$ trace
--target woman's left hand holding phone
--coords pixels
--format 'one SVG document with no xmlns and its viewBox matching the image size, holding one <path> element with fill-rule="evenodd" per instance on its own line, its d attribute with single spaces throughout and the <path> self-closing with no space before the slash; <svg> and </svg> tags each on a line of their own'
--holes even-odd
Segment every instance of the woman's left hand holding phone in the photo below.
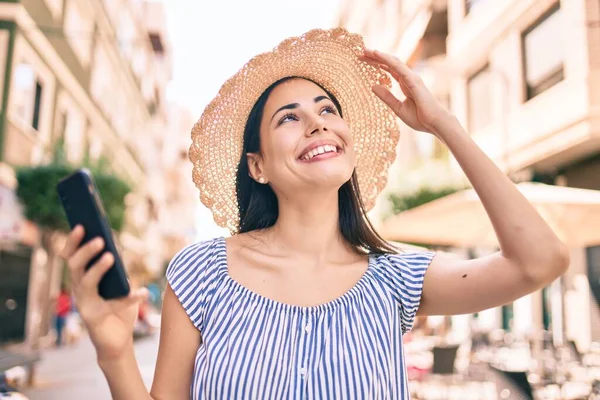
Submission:
<svg viewBox="0 0 600 400">
<path fill-rule="evenodd" d="M 103 276 L 114 265 L 114 257 L 110 252 L 106 252 L 86 271 L 86 267 L 93 258 L 105 249 L 103 239 L 98 237 L 81 246 L 81 242 L 84 236 L 84 228 L 78 224 L 70 233 L 60 257 L 67 261 L 77 308 L 89 332 L 91 340 L 96 349 L 99 363 L 110 362 L 118 359 L 133 348 L 133 331 L 139 303 L 149 295 L 145 288 L 131 291 L 127 297 L 113 300 L 105 300 L 98 294 L 98 286 Z"/>
</svg>

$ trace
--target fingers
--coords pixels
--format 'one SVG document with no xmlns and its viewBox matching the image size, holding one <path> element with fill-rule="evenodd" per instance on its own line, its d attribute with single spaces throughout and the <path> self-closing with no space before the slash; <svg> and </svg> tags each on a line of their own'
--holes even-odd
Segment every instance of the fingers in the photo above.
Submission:
<svg viewBox="0 0 600 400">
<path fill-rule="evenodd" d="M 84 273 L 84 269 L 88 264 L 104 247 L 104 242 L 102 238 L 97 238 L 92 240 L 79 248 L 68 260 L 67 264 L 71 272 L 71 276 L 76 284 L 80 280 Z"/>
<path fill-rule="evenodd" d="M 117 311 L 120 309 L 128 307 L 139 302 L 144 301 L 148 298 L 149 293 L 146 288 L 143 287 L 138 289 L 131 291 L 127 297 L 113 300 L 109 300 L 109 302 L 115 311 Z"/>
<path fill-rule="evenodd" d="M 84 274 L 81 280 L 81 286 L 87 290 L 95 290 L 100 282 L 100 281 L 105 274 L 114 264 L 114 257 L 110 252 L 106 252 L 97 262 L 93 264 L 89 270 Z"/>
<path fill-rule="evenodd" d="M 67 238 L 64 249 L 60 253 L 61 257 L 66 260 L 70 258 L 75 252 L 84 236 L 84 230 L 81 225 L 77 225 L 70 233 Z"/>
<path fill-rule="evenodd" d="M 404 82 L 406 86 L 410 89 L 418 83 L 418 75 L 413 72 L 410 68 L 396 57 L 379 51 L 365 48 L 364 51 L 364 56 L 360 57 L 360 59 L 373 65 L 381 67 L 391 73 L 396 80 Z"/>
<path fill-rule="evenodd" d="M 395 97 L 390 91 L 390 90 L 385 87 L 381 85 L 375 85 L 372 89 L 375 94 L 390 107 L 390 109 L 396 113 L 399 117 L 401 110 L 402 106 L 402 102 Z"/>
<path fill-rule="evenodd" d="M 403 81 L 398 73 L 385 64 L 381 64 L 375 61 L 366 61 L 373 65 L 382 69 L 388 73 L 398 82 L 402 92 L 407 97 L 411 95 L 411 92 Z"/>
<path fill-rule="evenodd" d="M 375 50 L 369 49 L 365 49 L 364 52 L 365 56 L 379 62 L 387 65 L 398 73 L 401 77 L 406 78 L 410 77 L 414 74 L 412 70 L 405 64 L 396 57 L 389 54 L 385 53 Z"/>
<path fill-rule="evenodd" d="M 401 82 L 399 74 L 397 73 L 385 64 L 380 64 L 379 67 L 390 74 L 396 81 Z"/>
</svg>

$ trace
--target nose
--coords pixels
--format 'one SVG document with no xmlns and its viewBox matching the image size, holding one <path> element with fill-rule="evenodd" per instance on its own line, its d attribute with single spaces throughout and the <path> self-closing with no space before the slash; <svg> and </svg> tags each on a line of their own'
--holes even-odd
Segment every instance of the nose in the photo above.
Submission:
<svg viewBox="0 0 600 400">
<path fill-rule="evenodd" d="M 327 125 L 326 127 L 325 120 L 320 116 L 316 116 L 312 118 L 312 121 L 307 130 L 307 136 L 309 137 L 319 132 L 327 132 L 328 130 Z"/>
</svg>

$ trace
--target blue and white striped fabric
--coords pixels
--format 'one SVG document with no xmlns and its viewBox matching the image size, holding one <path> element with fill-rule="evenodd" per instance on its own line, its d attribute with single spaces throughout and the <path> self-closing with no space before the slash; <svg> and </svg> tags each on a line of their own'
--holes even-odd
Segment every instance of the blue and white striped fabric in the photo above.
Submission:
<svg viewBox="0 0 600 400">
<path fill-rule="evenodd" d="M 420 301 L 424 275 L 434 255 L 430 252 L 409 252 L 396 255 L 370 255 L 368 269 L 356 285 L 342 296 L 328 303 L 312 307 L 303 307 L 285 304 L 258 295 L 234 281 L 227 272 L 225 238 L 218 238 L 186 247 L 175 256 L 167 269 L 167 279 L 193 323 L 201 332 L 202 342 L 196 354 L 191 399 L 409 399 L 403 351 L 402 334 L 411 330 Z"/>
</svg>

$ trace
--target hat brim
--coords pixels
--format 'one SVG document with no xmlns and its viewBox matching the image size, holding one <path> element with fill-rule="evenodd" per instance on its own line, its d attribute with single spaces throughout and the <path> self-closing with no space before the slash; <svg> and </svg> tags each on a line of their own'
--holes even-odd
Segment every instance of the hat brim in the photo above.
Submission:
<svg viewBox="0 0 600 400">
<path fill-rule="evenodd" d="M 242 149 L 243 135 L 247 119 L 257 99 L 272 83 L 287 77 L 303 77 L 318 83 L 338 99 L 353 137 L 357 160 L 356 171 L 363 202 L 367 211 L 373 207 L 377 196 L 386 185 L 388 169 L 395 159 L 399 133 L 396 115 L 370 89 L 376 84 L 391 87 L 391 80 L 385 71 L 360 60 L 364 47 L 363 38 L 340 27 L 329 30 L 312 30 L 299 37 L 286 39 L 270 52 L 260 54 L 253 58 L 240 70 L 223 84 L 216 97 L 208 104 L 199 120 L 192 129 L 192 143 L 189 154 L 193 167 L 193 180 L 199 190 L 202 203 L 212 211 L 215 223 L 234 233 L 238 230 L 239 214 L 236 193 L 236 175 Z"/>
</svg>

